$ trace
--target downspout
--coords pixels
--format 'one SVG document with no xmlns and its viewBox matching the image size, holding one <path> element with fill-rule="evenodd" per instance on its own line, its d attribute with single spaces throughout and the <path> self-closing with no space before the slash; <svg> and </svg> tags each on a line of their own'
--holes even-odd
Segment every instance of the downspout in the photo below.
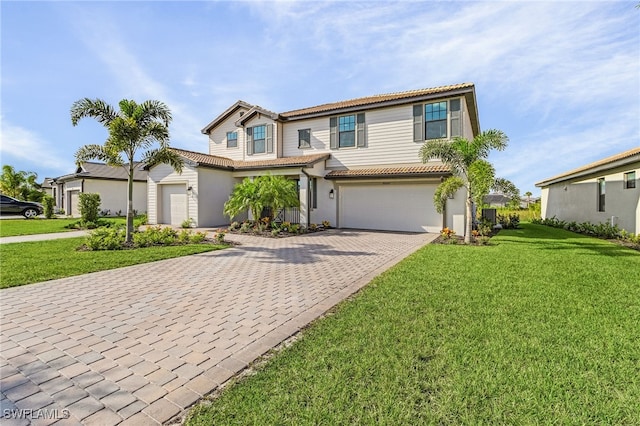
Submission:
<svg viewBox="0 0 640 426">
<path fill-rule="evenodd" d="M 307 206 L 306 210 L 307 216 L 306 226 L 308 227 L 310 223 L 310 213 L 311 207 L 310 209 L 311 199 L 311 179 L 310 175 L 306 172 L 304 168 L 301 168 L 301 172 L 307 177 Z"/>
</svg>

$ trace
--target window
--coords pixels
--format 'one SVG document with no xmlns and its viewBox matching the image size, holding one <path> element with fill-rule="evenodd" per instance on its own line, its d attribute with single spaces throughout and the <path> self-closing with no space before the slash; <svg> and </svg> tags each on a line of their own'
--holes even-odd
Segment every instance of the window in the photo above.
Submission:
<svg viewBox="0 0 640 426">
<path fill-rule="evenodd" d="M 339 129 L 338 138 L 338 145 L 340 148 L 347 147 L 355 147 L 355 115 L 349 115 L 345 116 L 339 117 L 338 122 Z"/>
<path fill-rule="evenodd" d="M 311 146 L 311 130 L 309 129 L 301 129 L 303 130 L 298 130 L 298 137 L 299 143 L 298 147 L 301 148 L 310 148 Z"/>
<path fill-rule="evenodd" d="M 600 178 L 597 182 L 598 182 L 598 211 L 603 212 L 605 211 L 605 180 L 604 178 Z"/>
<path fill-rule="evenodd" d="M 624 188 L 627 189 L 631 189 L 636 188 L 636 173 L 637 172 L 634 171 L 630 172 L 624 173 Z"/>
<path fill-rule="evenodd" d="M 267 124 L 246 128 L 246 138 L 247 154 L 249 155 L 265 153 L 273 153 L 273 124 Z"/>
<path fill-rule="evenodd" d="M 413 130 L 414 142 L 425 142 L 423 140 L 451 138 L 459 136 L 463 136 L 462 113 L 462 100 L 459 98 L 443 101 L 414 105 L 413 108 Z"/>
<path fill-rule="evenodd" d="M 237 132 L 227 132 L 226 136 L 227 140 L 227 148 L 235 148 L 238 146 L 237 143 Z"/>
<path fill-rule="evenodd" d="M 357 114 L 348 115 L 337 117 L 330 117 L 330 148 L 332 149 L 356 147 L 366 147 L 365 122 L 365 113 L 359 113 Z"/>
<path fill-rule="evenodd" d="M 447 137 L 447 104 L 446 100 L 441 102 L 431 103 L 425 105 L 425 129 L 426 139 L 438 139 Z"/>
</svg>

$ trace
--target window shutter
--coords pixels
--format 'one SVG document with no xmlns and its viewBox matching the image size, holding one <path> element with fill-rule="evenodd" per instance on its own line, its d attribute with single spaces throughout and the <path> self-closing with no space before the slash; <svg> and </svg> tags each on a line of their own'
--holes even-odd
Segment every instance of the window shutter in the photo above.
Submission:
<svg viewBox="0 0 640 426">
<path fill-rule="evenodd" d="M 254 128 L 250 127 L 246 129 L 246 141 L 247 155 L 252 155 L 253 153 L 253 146 L 252 131 L 253 129 Z"/>
<path fill-rule="evenodd" d="M 424 135 L 423 130 L 424 132 L 423 111 L 423 105 L 422 104 L 418 105 L 413 105 L 413 134 L 414 142 L 420 142 L 424 141 Z"/>
<path fill-rule="evenodd" d="M 358 113 L 356 121 L 356 131 L 357 147 L 366 147 L 365 130 L 365 113 Z"/>
<path fill-rule="evenodd" d="M 330 148 L 333 149 L 337 149 L 338 147 L 337 130 L 337 117 L 331 117 L 330 120 Z"/>
<path fill-rule="evenodd" d="M 267 153 L 273 153 L 273 124 L 268 124 L 266 127 L 266 149 Z"/>
<path fill-rule="evenodd" d="M 454 99 L 450 101 L 451 121 L 451 136 L 454 137 L 458 136 L 462 136 L 461 121 L 461 104 L 460 99 Z"/>
</svg>

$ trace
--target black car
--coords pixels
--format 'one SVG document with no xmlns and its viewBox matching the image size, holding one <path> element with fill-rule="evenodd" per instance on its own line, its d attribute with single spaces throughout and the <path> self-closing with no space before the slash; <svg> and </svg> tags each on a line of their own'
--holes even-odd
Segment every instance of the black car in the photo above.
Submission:
<svg viewBox="0 0 640 426">
<path fill-rule="evenodd" d="M 22 215 L 26 218 L 33 218 L 43 213 L 43 207 L 40 203 L 25 201 L 21 201 L 5 195 L 0 195 L 1 199 L 0 208 L 0 215 Z"/>
</svg>

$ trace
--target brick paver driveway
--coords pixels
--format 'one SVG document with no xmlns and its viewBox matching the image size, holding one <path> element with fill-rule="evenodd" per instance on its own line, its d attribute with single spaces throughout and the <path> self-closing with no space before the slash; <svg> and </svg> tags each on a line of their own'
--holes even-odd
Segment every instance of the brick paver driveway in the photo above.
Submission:
<svg viewBox="0 0 640 426">
<path fill-rule="evenodd" d="M 0 367 L 2 424 L 50 424 L 58 420 L 58 424 L 156 424 L 170 420 L 257 358 L 364 285 L 375 276 L 432 239 L 435 235 L 382 233 L 334 230 L 303 236 L 280 239 L 230 236 L 242 244 L 235 248 L 1 290 L 1 337 Z"/>
</svg>

